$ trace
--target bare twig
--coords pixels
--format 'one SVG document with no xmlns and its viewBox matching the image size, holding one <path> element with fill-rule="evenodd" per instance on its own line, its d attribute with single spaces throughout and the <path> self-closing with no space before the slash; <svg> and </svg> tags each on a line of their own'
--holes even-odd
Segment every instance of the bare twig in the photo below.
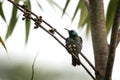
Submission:
<svg viewBox="0 0 120 80">
<path fill-rule="evenodd" d="M 95 73 L 99 74 L 99 71 L 97 70 L 96 69 L 92 64 L 83 54 L 84 53 L 80 53 L 80 54 L 86 61 L 92 68 L 95 72 Z"/>
<path fill-rule="evenodd" d="M 90 76 L 91 76 L 93 80 L 97 80 L 96 79 L 91 73 L 85 66 L 81 61 L 82 68 L 83 67 L 86 71 Z"/>
<path fill-rule="evenodd" d="M 65 37 L 60 34 L 56 29 L 55 32 L 65 40 Z M 43 22 L 51 28 L 54 28 L 52 26 L 45 21 L 43 19 Z"/>
<path fill-rule="evenodd" d="M 32 12 L 27 9 L 24 10 L 24 9 L 23 5 L 21 5 L 17 3 L 12 1 L 13 0 L 7 0 L 9 1 L 13 4 L 20 10 L 24 13 L 26 13 L 27 10 L 27 13 L 34 15 L 38 20 L 39 18 L 36 14 Z M 53 28 L 51 25 L 41 18 L 42 23 L 43 22 L 51 28 Z M 65 37 L 60 34 L 56 29 L 55 31 L 56 33 L 65 40 Z M 18 6 L 19 6 L 19 7 L 18 8 Z M 21 7 L 21 8 L 20 9 L 20 7 Z M 26 10 L 26 11 L 25 12 L 25 10 Z"/>
<path fill-rule="evenodd" d="M 26 9 L 25 10 L 27 10 L 27 12 L 26 11 L 24 11 L 24 9 L 21 8 L 25 8 L 19 4 L 18 3 L 14 2 L 12 0 L 7 0 L 10 1 L 12 4 L 14 4 L 19 10 L 22 11 L 24 14 L 28 14 L 28 13 L 34 15 L 36 17 L 36 19 L 32 18 L 31 16 L 26 16 L 29 17 L 29 19 L 32 19 L 35 23 L 37 23 L 35 24 L 36 26 L 38 26 L 43 29 L 44 31 L 46 31 L 48 34 L 50 34 L 53 38 L 55 38 L 55 40 L 57 40 L 67 50 L 66 46 L 57 37 L 50 33 L 47 29 L 45 29 L 43 26 L 39 24 L 39 20 L 41 24 L 41 21 L 44 22 L 45 24 L 48 25 L 50 28 L 53 28 L 50 24 L 45 21 L 41 17 L 39 17 L 36 14 Z M 61 35 L 57 30 L 54 31 L 65 40 L 65 37 Z M 72 54 L 75 58 L 78 59 L 76 55 Z M 20 8 L 20 7 L 22 7 Z M 36 24 L 37 24 L 37 25 Z"/>
<path fill-rule="evenodd" d="M 38 26 L 41 28 L 49 34 L 57 41 L 67 50 L 66 46 L 55 36 L 52 34 L 41 25 Z M 76 55 L 72 54 L 77 60 L 78 58 Z"/>
<path fill-rule="evenodd" d="M 22 16 L 25 16 L 25 18 L 30 19 L 34 21 L 36 26 L 34 27 L 36 28 L 40 27 L 41 28 L 45 31 L 50 35 L 57 41 L 68 51 L 65 45 L 53 34 L 55 32 L 62 38 L 65 40 L 66 40 L 66 38 L 60 34 L 57 30 L 50 25 L 50 24 L 43 20 L 41 16 L 39 17 L 34 13 L 24 7 L 24 5 L 20 5 L 20 4 L 13 2 L 15 1 L 9 0 L 7 1 L 9 1 L 14 5 L 21 11 L 25 14 Z M 42 21 L 44 23 L 52 29 L 53 29 L 53 33 L 51 33 L 50 31 L 45 28 L 41 25 Z M 94 76 L 93 76 L 87 68 L 81 63 L 82 66 L 93 79 L 95 80 Z M 33 80 L 34 74 L 34 67 L 35 61 L 37 56 L 36 56 L 33 63 L 32 68 L 32 73 L 31 80 Z M 92 65 L 88 60 L 82 53 L 81 56 L 83 56 L 83 57 L 95 71 L 96 73 L 96 71 Z M 70 55 L 72 55 L 77 59 L 78 59 L 76 55 L 72 54 Z M 36 18 L 31 17 L 34 16 Z M 33 16 L 29 16 L 30 15 L 31 15 Z"/>
<path fill-rule="evenodd" d="M 35 57 L 32 65 L 32 73 L 31 80 L 34 80 L 34 68 L 37 57 L 39 52 L 38 52 Z"/>
</svg>

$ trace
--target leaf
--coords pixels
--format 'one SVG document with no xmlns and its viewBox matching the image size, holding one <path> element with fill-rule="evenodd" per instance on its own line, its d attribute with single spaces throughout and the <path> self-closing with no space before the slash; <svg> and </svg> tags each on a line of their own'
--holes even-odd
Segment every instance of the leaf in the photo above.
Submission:
<svg viewBox="0 0 120 80">
<path fill-rule="evenodd" d="M 43 9 L 39 2 L 36 0 L 36 2 L 40 9 L 43 10 Z"/>
<path fill-rule="evenodd" d="M 3 2 L 0 1 L 0 16 L 2 17 L 5 22 L 6 22 L 6 21 L 3 10 L 2 5 Z"/>
<path fill-rule="evenodd" d="M 50 5 L 54 8 L 54 5 L 57 6 L 61 11 L 62 9 L 55 1 L 51 0 L 47 0 Z"/>
<path fill-rule="evenodd" d="M 86 22 L 88 18 L 89 13 L 88 15 L 88 11 L 83 1 L 84 0 L 79 0 L 78 4 L 74 13 L 73 18 L 72 16 L 72 21 L 73 21 L 79 9 L 81 9 L 80 17 L 79 21 L 78 26 L 81 27 L 85 25 L 85 23 L 88 23 Z"/>
<path fill-rule="evenodd" d="M 107 33 L 108 34 L 110 30 L 113 23 L 114 16 L 117 3 L 117 0 L 110 0 L 107 11 L 106 17 L 106 21 Z"/>
<path fill-rule="evenodd" d="M 79 27 L 86 25 L 84 24 L 87 23 L 86 21 L 88 17 L 88 11 L 83 1 L 84 0 L 80 0 L 81 2 L 81 12 L 80 16 Z"/>
<path fill-rule="evenodd" d="M 91 28 L 90 21 L 90 16 L 89 14 L 87 21 L 86 20 L 87 24 L 86 30 L 86 34 L 87 38 L 90 32 L 90 28 L 91 30 L 90 26 Z"/>
<path fill-rule="evenodd" d="M 6 35 L 5 39 L 8 39 L 9 35 L 10 37 L 12 33 L 18 20 L 17 13 L 18 10 L 17 9 L 15 6 L 13 6 L 11 18 L 9 23 Z M 20 0 L 15 0 L 17 2 Z"/>
<path fill-rule="evenodd" d="M 55 1 L 51 0 L 47 0 L 48 2 L 52 7 L 54 10 L 54 6 L 55 6 L 62 11 L 64 10 L 59 6 L 61 5 L 58 5 Z M 65 11 L 65 13 L 69 18 L 69 16 Z"/>
<path fill-rule="evenodd" d="M 26 25 L 26 44 L 28 41 L 30 30 L 31 20 L 27 20 L 25 21 Z"/>
<path fill-rule="evenodd" d="M 55 11 L 54 5 L 56 4 L 59 5 L 52 0 L 47 0 L 47 1 Z M 61 9 L 62 9 L 62 8 L 61 7 Z"/>
<path fill-rule="evenodd" d="M 62 17 L 64 15 L 68 6 L 70 2 L 70 0 L 67 0 L 65 6 L 63 10 Z"/>
<path fill-rule="evenodd" d="M 84 27 L 85 24 L 87 24 L 86 32 L 87 30 L 86 35 L 88 35 L 90 28 L 90 18 L 87 7 L 85 6 L 87 5 L 85 5 L 83 0 L 79 0 L 78 4 L 73 15 L 72 20 L 73 21 L 74 20 L 76 15 L 79 10 L 81 10 L 80 17 L 78 25 L 78 28 L 83 27 Z M 65 12 L 69 4 L 69 0 L 67 0 L 66 4 L 64 8 L 63 13 Z"/>
<path fill-rule="evenodd" d="M 85 24 L 88 24 L 88 22 L 90 19 L 89 18 L 89 14 L 87 9 L 83 1 L 84 0 L 80 0 L 79 5 L 80 3 L 80 7 L 79 7 L 81 10 L 79 21 L 78 26 L 78 28 L 83 27 L 84 27 Z M 89 26 L 88 25 L 88 27 L 89 27 Z M 87 34 L 86 33 L 86 35 L 87 35 Z"/>
<path fill-rule="evenodd" d="M 5 44 L 0 35 L 0 42 L 6 51 L 7 51 L 6 45 Z"/>
<path fill-rule="evenodd" d="M 30 31 L 31 21 L 30 19 L 26 19 L 25 22 L 26 35 L 25 40 L 26 44 L 28 41 Z M 23 3 L 28 6 L 27 7 L 30 11 L 31 9 L 31 7 L 30 0 L 27 0 Z"/>
<path fill-rule="evenodd" d="M 81 0 L 79 0 L 78 4 L 73 15 L 72 20 L 73 21 L 77 13 L 80 8 L 81 4 Z"/>
</svg>

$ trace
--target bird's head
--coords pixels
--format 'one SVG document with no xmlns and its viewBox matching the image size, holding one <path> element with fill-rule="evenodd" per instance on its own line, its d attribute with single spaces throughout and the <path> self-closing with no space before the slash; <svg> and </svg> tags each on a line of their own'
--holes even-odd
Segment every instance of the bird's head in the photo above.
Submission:
<svg viewBox="0 0 120 80">
<path fill-rule="evenodd" d="M 78 37 L 78 35 L 76 31 L 74 30 L 68 30 L 67 28 L 63 28 L 68 31 L 69 35 L 69 37 Z"/>
</svg>

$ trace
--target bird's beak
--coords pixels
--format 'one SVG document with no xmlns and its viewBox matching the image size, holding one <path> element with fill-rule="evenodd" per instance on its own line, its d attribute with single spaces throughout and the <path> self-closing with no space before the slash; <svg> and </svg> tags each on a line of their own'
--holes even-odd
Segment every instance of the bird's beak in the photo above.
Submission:
<svg viewBox="0 0 120 80">
<path fill-rule="evenodd" d="M 68 32 L 70 31 L 66 28 L 63 29 L 67 30 Z"/>
</svg>

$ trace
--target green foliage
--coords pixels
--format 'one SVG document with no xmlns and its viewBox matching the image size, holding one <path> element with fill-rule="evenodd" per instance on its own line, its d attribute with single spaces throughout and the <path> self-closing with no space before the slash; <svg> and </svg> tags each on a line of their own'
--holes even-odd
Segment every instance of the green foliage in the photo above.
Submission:
<svg viewBox="0 0 120 80">
<path fill-rule="evenodd" d="M 73 21 L 75 19 L 76 15 L 80 9 L 81 11 L 78 25 L 78 28 L 84 27 L 85 24 L 87 24 L 86 31 L 86 35 L 88 35 L 90 31 L 90 16 L 85 4 L 84 4 L 83 0 L 79 0 L 78 4 L 73 15 L 72 19 L 71 20 Z M 117 2 L 116 0 L 110 0 L 107 11 L 106 18 L 106 24 L 107 32 L 108 34 L 110 30 L 113 22 L 114 15 Z M 66 0 L 66 2 L 65 6 L 63 10 L 63 15 L 65 13 L 68 6 L 70 2 L 69 0 Z"/>
<path fill-rule="evenodd" d="M 10 20 L 7 31 L 6 35 L 6 39 L 11 36 L 12 33 L 18 20 L 18 16 L 17 15 L 18 9 L 14 6 L 13 5 L 11 18 Z M 19 2 L 19 0 L 14 0 L 17 2 Z"/>
<path fill-rule="evenodd" d="M 0 15 L 3 19 L 5 21 L 6 23 L 6 21 L 3 10 L 2 6 L 3 2 L 1 0 L 0 2 Z"/>
<path fill-rule="evenodd" d="M 110 30 L 113 23 L 114 16 L 117 3 L 117 0 L 110 0 L 107 11 L 106 18 L 106 22 L 107 32 L 108 34 Z"/>
<path fill-rule="evenodd" d="M 88 12 L 88 10 L 86 6 L 83 1 L 84 0 L 79 0 L 78 4 L 73 15 L 72 20 L 72 22 L 75 18 L 77 13 L 81 10 L 79 21 L 78 26 L 78 28 L 82 27 L 86 24 L 87 24 L 86 31 L 86 35 L 88 35 L 90 31 L 90 16 Z M 65 6 L 63 10 L 63 15 L 65 13 L 68 6 L 70 2 L 70 0 L 67 0 Z"/>
<path fill-rule="evenodd" d="M 54 6 L 57 6 L 61 11 L 62 9 L 55 1 L 51 0 L 47 0 L 49 4 L 50 4 L 53 9 L 54 9 Z"/>
<path fill-rule="evenodd" d="M 40 3 L 36 0 L 36 2 L 40 9 L 43 10 L 43 9 Z"/>
<path fill-rule="evenodd" d="M 29 32 L 30 32 L 31 20 L 27 19 L 26 18 L 25 23 L 26 35 L 26 44 L 28 42 Z M 30 11 L 31 9 L 31 5 L 30 0 L 26 0 L 25 2 L 24 0 L 24 5 L 27 5 L 27 7 Z"/>
<path fill-rule="evenodd" d="M 81 5 L 80 2 L 82 1 L 79 1 L 77 6 L 73 15 L 72 20 L 73 21 L 77 13 L 78 12 Z"/>
<path fill-rule="evenodd" d="M 76 16 L 79 11 L 81 12 L 80 15 L 79 19 L 78 28 L 81 28 L 85 26 L 86 24 L 86 35 L 88 35 L 90 31 L 90 16 L 85 4 L 84 4 L 83 0 L 79 0 L 73 15 L 71 19 L 73 22 Z M 107 32 L 108 34 L 110 30 L 112 25 L 114 16 L 115 8 L 117 3 L 116 2 L 118 1 L 114 0 L 110 0 L 107 11 L 106 16 L 106 24 Z M 8 27 L 5 39 L 8 39 L 12 34 L 14 30 L 15 26 L 17 23 L 19 17 L 17 15 L 18 10 L 14 5 L 12 8 L 12 13 L 10 21 L 8 25 Z M 58 2 L 57 4 L 54 0 L 47 0 L 47 1 L 51 6 L 52 7 L 54 8 L 55 6 L 59 9 L 62 10 L 62 17 L 64 14 L 68 15 L 70 15 L 66 13 L 66 11 L 71 1 L 70 0 L 66 0 L 66 1 L 65 5 L 63 9 L 62 9 L 61 5 L 60 7 Z M 26 33 L 25 42 L 27 43 L 29 35 L 30 30 L 31 22 L 30 20 L 26 20 L 25 23 L 25 31 L 26 29 L 25 35 Z M 5 19 L 3 7 L 2 8 L 3 1 L 0 1 L 0 15 L 6 23 L 6 19 Z M 30 0 L 21 0 L 24 1 L 24 5 L 25 4 L 29 7 L 27 8 L 31 10 L 31 7 Z M 41 9 L 43 9 L 42 5 L 36 0 L 36 2 L 40 8 Z M 19 3 L 20 0 L 15 0 L 15 2 Z"/>
<path fill-rule="evenodd" d="M 35 71 L 34 74 L 34 80 L 81 80 L 79 79 L 84 80 L 92 80 L 91 77 L 87 77 L 89 76 L 85 73 L 87 72 L 83 72 L 81 69 L 80 73 L 76 72 L 75 72 L 69 68 L 65 69 L 67 68 L 64 69 L 60 68 L 54 66 L 54 68 L 49 65 L 49 67 L 41 67 L 40 65 L 38 66 L 39 65 L 35 66 L 34 71 Z M 0 79 L 3 80 L 31 80 L 31 76 L 32 72 L 31 74 L 32 69 L 32 65 L 28 64 L 28 62 L 20 63 L 22 62 L 18 63 L 17 61 L 17 64 L 14 60 L 12 63 L 9 59 L 9 61 L 5 61 L 4 59 L 4 61 L 0 59 Z"/>
<path fill-rule="evenodd" d="M 70 0 L 67 0 L 65 6 L 63 10 L 62 17 L 64 15 L 68 6 L 70 2 Z"/>
<path fill-rule="evenodd" d="M 79 25 L 78 23 L 79 27 L 84 26 L 87 22 L 88 21 L 89 21 L 88 17 L 89 17 L 88 11 L 83 1 L 84 0 L 80 0 L 79 5 L 80 10 L 81 9 L 80 19 L 79 20 Z"/>
<path fill-rule="evenodd" d="M 86 21 L 87 23 L 87 24 L 86 28 L 87 26 L 86 31 L 86 35 L 88 36 L 89 33 L 91 28 L 89 27 L 91 27 L 90 22 L 90 16 L 89 14 L 86 20 L 88 21 Z"/>
<path fill-rule="evenodd" d="M 1 37 L 0 35 L 0 42 L 6 51 L 7 51 L 6 45 L 5 44 L 2 38 Z"/>
</svg>

